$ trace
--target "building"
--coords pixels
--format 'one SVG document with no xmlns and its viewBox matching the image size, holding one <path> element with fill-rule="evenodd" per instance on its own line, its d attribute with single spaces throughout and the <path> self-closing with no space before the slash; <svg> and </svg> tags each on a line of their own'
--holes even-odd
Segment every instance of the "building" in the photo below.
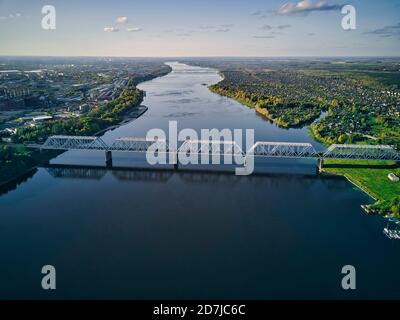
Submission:
<svg viewBox="0 0 400 320">
<path fill-rule="evenodd" d="M 33 121 L 36 122 L 40 122 L 47 121 L 53 119 L 53 117 L 52 116 L 48 116 L 44 115 L 42 116 L 38 116 L 33 118 Z"/>
<path fill-rule="evenodd" d="M 390 173 L 388 176 L 389 180 L 393 182 L 399 182 L 400 178 L 395 175 L 394 173 Z"/>
</svg>

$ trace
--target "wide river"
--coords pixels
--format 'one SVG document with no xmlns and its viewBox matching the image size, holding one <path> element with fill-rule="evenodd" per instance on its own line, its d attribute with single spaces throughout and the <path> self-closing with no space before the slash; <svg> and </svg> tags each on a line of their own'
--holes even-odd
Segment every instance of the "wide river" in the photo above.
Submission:
<svg viewBox="0 0 400 320">
<path fill-rule="evenodd" d="M 33 175 L 12 190 L 5 190 L 0 196 L 0 298 L 136 298 L 140 299 L 171 298 L 316 299 L 400 298 L 400 241 L 389 240 L 383 233 L 386 223 L 382 217 L 365 215 L 360 206 L 373 200 L 342 178 L 315 175 L 315 164 L 304 161 L 260 161 L 256 166 L 265 173 L 240 178 L 231 173 L 180 171 L 109 169 L 103 168 L 104 154 L 93 152 L 67 152 L 51 162 L 62 164 L 88 164 L 99 168 L 77 167 L 39 168 Z M 307 129 L 280 129 L 237 102 L 211 93 L 206 86 L 221 80 L 216 70 L 171 63 L 173 72 L 164 77 L 143 83 L 139 87 L 148 93 L 144 103 L 149 109 L 142 117 L 104 135 L 106 141 L 125 136 L 144 137 L 149 129 L 157 128 L 168 129 L 168 120 L 176 120 L 179 128 L 255 129 L 255 141 L 312 142 L 318 150 L 322 147 L 310 138 Z M 57 270 L 57 288 L 54 292 L 41 290 L 41 267 L 52 264 Z M 342 268 L 345 264 L 356 267 L 357 290 L 346 291 L 341 288 Z M 129 154 L 114 154 L 114 166 L 120 167 L 144 164 L 143 158 Z"/>
</svg>

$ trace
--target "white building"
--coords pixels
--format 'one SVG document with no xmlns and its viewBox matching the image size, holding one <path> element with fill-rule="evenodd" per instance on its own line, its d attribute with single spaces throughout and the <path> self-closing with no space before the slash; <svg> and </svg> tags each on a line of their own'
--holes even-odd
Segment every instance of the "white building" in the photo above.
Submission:
<svg viewBox="0 0 400 320">
<path fill-rule="evenodd" d="M 393 182 L 399 182 L 400 178 L 395 175 L 394 173 L 390 173 L 388 176 L 389 180 L 391 180 Z"/>
<path fill-rule="evenodd" d="M 33 118 L 33 121 L 36 122 L 40 122 L 47 121 L 53 119 L 53 117 L 52 116 L 48 116 L 44 115 L 42 116 L 38 116 Z"/>
</svg>

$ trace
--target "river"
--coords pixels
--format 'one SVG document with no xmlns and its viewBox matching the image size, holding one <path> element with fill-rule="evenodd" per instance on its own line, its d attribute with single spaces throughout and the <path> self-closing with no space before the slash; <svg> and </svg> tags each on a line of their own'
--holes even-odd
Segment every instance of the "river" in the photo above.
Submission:
<svg viewBox="0 0 400 320">
<path fill-rule="evenodd" d="M 93 167 L 68 167 L 40 168 L 27 180 L 0 196 L 0 298 L 40 299 L 45 298 L 115 298 L 154 299 L 161 298 L 322 299 L 400 298 L 398 275 L 400 268 L 400 241 L 390 240 L 382 233 L 386 221 L 380 217 L 365 215 L 360 206 L 373 200 L 342 178 L 315 175 L 315 164 L 305 161 L 265 161 L 256 164 L 263 173 L 241 178 L 230 173 L 154 170 L 130 170 L 125 168 L 137 164 L 143 165 L 143 158 L 129 154 L 114 154 L 113 165 L 119 168 L 111 170 L 103 167 L 104 154 L 96 152 L 68 152 L 52 160 L 52 164 L 86 164 Z M 168 129 L 168 120 L 177 120 L 179 129 L 192 128 L 198 131 L 203 128 L 255 129 L 255 141 L 311 142 L 319 151 L 323 147 L 312 140 L 307 129 L 281 129 L 260 117 L 252 110 L 230 99 L 211 93 L 206 86 L 221 80 L 216 70 L 171 63 L 173 72 L 166 76 L 142 83 L 139 87 L 147 93 L 144 103 L 150 109 L 138 119 L 106 133 L 103 138 L 107 141 L 126 136 L 144 137 L 147 130 L 155 128 Z M 57 288 L 54 292 L 41 290 L 42 265 L 54 265 L 57 271 Z M 357 290 L 347 292 L 341 288 L 342 268 L 352 264 L 357 270 Z"/>
</svg>

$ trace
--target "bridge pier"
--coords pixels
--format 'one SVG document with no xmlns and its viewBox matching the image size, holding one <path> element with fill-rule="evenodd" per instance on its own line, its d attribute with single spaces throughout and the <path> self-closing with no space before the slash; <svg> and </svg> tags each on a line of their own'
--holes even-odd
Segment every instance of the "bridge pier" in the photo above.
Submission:
<svg viewBox="0 0 400 320">
<path fill-rule="evenodd" d="M 108 168 L 112 167 L 112 152 L 108 150 L 108 151 L 105 152 L 105 157 L 106 167 L 110 167 Z"/>
<path fill-rule="evenodd" d="M 178 151 L 176 151 L 171 153 L 170 154 L 171 158 L 172 156 L 172 163 L 174 167 L 174 170 L 178 170 Z"/>
<path fill-rule="evenodd" d="M 322 172 L 323 166 L 323 162 L 324 162 L 323 158 L 318 158 L 317 163 L 317 174 L 321 174 Z"/>
</svg>

